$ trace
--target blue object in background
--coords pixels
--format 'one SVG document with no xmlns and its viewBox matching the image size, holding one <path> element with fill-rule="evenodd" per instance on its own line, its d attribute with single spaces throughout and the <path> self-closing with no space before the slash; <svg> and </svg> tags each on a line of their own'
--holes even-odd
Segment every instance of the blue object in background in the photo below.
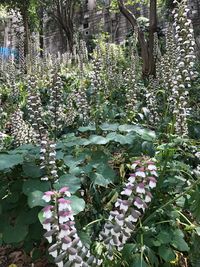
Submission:
<svg viewBox="0 0 200 267">
<path fill-rule="evenodd" d="M 4 47 L 0 47 L 0 56 L 2 56 L 4 58 L 8 58 L 12 55 L 14 55 L 14 58 L 17 59 L 18 57 L 18 51 L 16 49 L 12 49 Z"/>
</svg>

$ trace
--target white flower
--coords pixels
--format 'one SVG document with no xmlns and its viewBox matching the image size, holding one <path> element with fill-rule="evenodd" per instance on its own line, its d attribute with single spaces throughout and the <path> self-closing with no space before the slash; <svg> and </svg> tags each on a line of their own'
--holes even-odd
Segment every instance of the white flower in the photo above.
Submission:
<svg viewBox="0 0 200 267">
<path fill-rule="evenodd" d="M 135 175 L 140 177 L 145 178 L 146 176 L 145 172 L 143 171 L 136 171 Z"/>
<path fill-rule="evenodd" d="M 135 181 L 135 176 L 133 176 L 131 175 L 128 179 L 130 183 L 134 183 Z"/>
<path fill-rule="evenodd" d="M 145 194 L 145 190 L 144 185 L 145 184 L 141 183 L 137 185 L 136 190 L 137 193 Z"/>
<path fill-rule="evenodd" d="M 155 165 L 151 164 L 149 165 L 148 166 L 148 170 L 152 171 L 153 170 L 157 170 L 157 167 Z"/>
<path fill-rule="evenodd" d="M 50 243 L 52 243 L 52 236 L 48 236 L 50 237 L 46 237 L 47 241 Z"/>
<path fill-rule="evenodd" d="M 50 202 L 51 200 L 51 198 L 54 194 L 54 192 L 50 191 L 46 192 L 45 192 L 43 197 L 41 198 L 46 202 Z"/>
<path fill-rule="evenodd" d="M 73 261 L 76 257 L 76 254 L 74 255 L 69 254 L 69 261 Z"/>
<path fill-rule="evenodd" d="M 62 260 L 61 262 L 57 263 L 57 266 L 59 267 L 63 267 L 64 265 Z"/>
<path fill-rule="evenodd" d="M 50 254 L 50 255 L 55 258 L 58 256 L 58 251 L 56 250 L 48 253 Z"/>
</svg>

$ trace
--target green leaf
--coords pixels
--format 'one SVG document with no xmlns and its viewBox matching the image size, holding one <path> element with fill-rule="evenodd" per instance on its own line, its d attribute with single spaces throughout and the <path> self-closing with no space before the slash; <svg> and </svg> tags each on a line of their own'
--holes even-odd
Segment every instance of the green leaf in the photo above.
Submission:
<svg viewBox="0 0 200 267">
<path fill-rule="evenodd" d="M 12 168 L 17 165 L 23 163 L 23 155 L 17 154 L 12 155 L 8 154 L 0 154 L 0 171 L 6 170 L 7 169 Z"/>
<path fill-rule="evenodd" d="M 133 125 L 123 124 L 125 125 L 121 125 L 118 127 L 119 131 L 124 132 L 130 132 L 135 131 L 136 127 L 137 126 Z"/>
<path fill-rule="evenodd" d="M 75 215 L 79 213 L 85 209 L 85 201 L 81 198 L 78 197 L 74 195 L 70 197 L 70 199 L 72 202 L 71 204 L 72 210 L 74 214 Z"/>
<path fill-rule="evenodd" d="M 77 159 L 75 158 L 71 155 L 66 155 L 68 156 L 65 156 L 63 160 L 64 160 L 64 162 L 68 167 L 73 169 L 74 168 L 79 165 L 82 161 L 81 159 Z"/>
<path fill-rule="evenodd" d="M 113 132 L 109 133 L 106 137 L 107 140 L 117 142 L 123 145 L 123 144 L 127 144 L 126 137 L 124 135 L 118 134 L 116 132 Z"/>
<path fill-rule="evenodd" d="M 89 126 L 84 127 L 80 127 L 79 126 L 78 131 L 82 132 L 91 131 L 95 131 L 96 129 L 97 128 L 93 125 L 89 125 Z"/>
<path fill-rule="evenodd" d="M 17 243 L 18 243 L 24 240 L 28 233 L 28 226 L 26 225 L 18 224 L 14 226 L 8 225 L 6 226 L 3 232 L 3 240 L 6 244 Z"/>
<path fill-rule="evenodd" d="M 91 176 L 91 178 L 93 181 L 95 185 L 104 186 L 104 187 L 111 183 L 111 181 L 109 179 L 105 178 L 104 177 L 102 174 L 97 173 L 93 173 Z"/>
<path fill-rule="evenodd" d="M 88 248 L 91 244 L 92 240 L 91 241 L 91 237 L 88 233 L 81 231 L 80 232 L 79 230 L 78 235 L 85 246 L 86 245 Z"/>
<path fill-rule="evenodd" d="M 45 202 L 42 198 L 44 194 L 43 192 L 37 190 L 32 192 L 28 195 L 28 204 L 30 208 L 32 208 L 38 206 L 45 206 Z"/>
<path fill-rule="evenodd" d="M 173 233 L 174 233 L 174 235 L 173 239 L 171 243 L 174 247 L 180 251 L 189 251 L 189 247 L 187 243 L 186 243 L 184 239 L 184 235 L 182 231 L 180 229 L 176 229 Z"/>
<path fill-rule="evenodd" d="M 24 194 L 28 196 L 30 193 L 38 190 L 44 192 L 49 190 L 50 188 L 50 183 L 45 181 L 46 182 L 43 182 L 38 180 L 32 179 L 30 179 L 28 180 L 23 183 L 23 187 L 22 190 Z"/>
<path fill-rule="evenodd" d="M 192 195 L 192 199 L 193 201 L 191 207 L 193 215 L 195 216 L 198 221 L 200 221 L 200 186 L 197 186 L 195 191 Z"/>
<path fill-rule="evenodd" d="M 163 230 L 158 234 L 157 239 L 161 242 L 159 243 L 165 244 L 170 243 L 170 242 L 172 238 L 172 233 L 169 231 L 165 231 Z"/>
<path fill-rule="evenodd" d="M 34 178 L 38 178 L 42 176 L 42 173 L 40 168 L 35 163 L 31 162 L 27 162 L 25 163 L 24 163 L 22 167 L 23 169 L 24 174 L 28 177 Z"/>
<path fill-rule="evenodd" d="M 69 189 L 71 193 L 75 193 L 79 188 L 80 190 L 81 184 L 81 180 L 75 176 L 71 174 L 64 174 L 66 175 L 62 175 L 59 179 L 59 180 L 55 185 L 54 183 L 54 188 L 58 190 L 65 186 L 69 187 Z"/>
<path fill-rule="evenodd" d="M 41 224 L 43 223 L 45 219 L 43 215 L 43 211 L 41 210 L 38 214 L 38 218 Z"/>
<path fill-rule="evenodd" d="M 141 260 L 141 256 L 138 252 L 137 254 L 134 254 L 132 258 L 131 263 L 130 262 L 129 267 L 148 267 L 147 263 L 145 262 L 143 258 Z"/>
<path fill-rule="evenodd" d="M 102 123 L 104 124 L 100 125 L 100 128 L 104 131 L 116 131 L 118 129 L 119 125 L 119 124 L 116 123 L 114 124 Z"/>
<path fill-rule="evenodd" d="M 142 128 L 136 125 L 130 125 L 124 124 L 126 125 L 120 125 L 119 127 L 119 131 L 126 132 L 132 132 L 132 131 L 136 133 L 141 136 L 142 139 L 147 141 L 151 141 L 155 140 L 156 136 L 154 131 L 148 129 Z"/>
<path fill-rule="evenodd" d="M 132 256 L 134 255 L 133 252 L 135 251 L 136 247 L 136 245 L 132 243 L 130 244 L 126 243 L 128 244 L 125 244 L 123 249 L 122 252 L 122 256 L 125 260 L 129 262 L 132 261 Z"/>
<path fill-rule="evenodd" d="M 93 144 L 103 145 L 108 143 L 109 140 L 108 139 L 98 135 L 92 135 L 89 137 L 89 141 Z"/>
<path fill-rule="evenodd" d="M 173 250 L 170 247 L 163 245 L 159 247 L 158 251 L 161 258 L 167 262 L 168 262 L 172 261 L 176 259 L 176 255 Z"/>
</svg>

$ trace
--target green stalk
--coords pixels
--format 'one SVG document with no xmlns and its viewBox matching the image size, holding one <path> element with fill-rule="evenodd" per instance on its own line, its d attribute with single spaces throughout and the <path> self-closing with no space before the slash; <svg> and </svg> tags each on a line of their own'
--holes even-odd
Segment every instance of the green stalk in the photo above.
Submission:
<svg viewBox="0 0 200 267">
<path fill-rule="evenodd" d="M 186 194 L 192 190 L 190 189 L 192 189 L 200 183 L 200 178 L 198 178 L 196 182 L 195 182 L 187 189 L 171 200 L 170 200 L 166 203 L 161 206 L 161 207 L 157 209 L 152 213 L 151 214 L 151 215 L 144 220 L 143 225 L 147 224 L 154 216 L 158 211 L 160 211 L 169 205 L 173 203 L 180 198 Z"/>
</svg>

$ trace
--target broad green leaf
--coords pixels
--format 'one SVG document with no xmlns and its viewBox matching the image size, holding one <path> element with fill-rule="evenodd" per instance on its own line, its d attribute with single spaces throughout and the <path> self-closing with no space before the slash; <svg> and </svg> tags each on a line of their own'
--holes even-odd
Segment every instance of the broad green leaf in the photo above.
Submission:
<svg viewBox="0 0 200 267">
<path fill-rule="evenodd" d="M 6 226 L 3 232 L 3 241 L 8 244 L 14 243 L 18 243 L 24 240 L 28 233 L 28 225 L 18 224 L 14 226 L 8 225 Z"/>
<path fill-rule="evenodd" d="M 91 131 L 95 131 L 96 129 L 97 128 L 93 125 L 90 125 L 85 127 L 80 127 L 77 129 L 81 132 Z"/>
<path fill-rule="evenodd" d="M 113 180 L 106 176 L 103 176 L 102 174 L 95 172 L 94 174 L 93 172 L 91 176 L 90 176 L 95 185 L 104 186 L 104 187 L 113 182 Z"/>
<path fill-rule="evenodd" d="M 63 159 L 64 155 L 65 154 L 61 151 L 57 151 L 56 155 L 56 159 L 59 160 Z"/>
<path fill-rule="evenodd" d="M 135 130 L 137 126 L 133 125 L 123 124 L 125 125 L 121 125 L 118 127 L 119 131 L 124 132 L 130 132 L 135 131 Z"/>
<path fill-rule="evenodd" d="M 74 214 L 75 215 L 79 213 L 85 209 L 85 201 L 81 198 L 78 197 L 74 195 L 70 197 L 70 199 L 72 202 L 71 204 L 72 210 Z"/>
<path fill-rule="evenodd" d="M 50 183 L 45 181 L 45 182 L 33 179 L 30 179 L 28 180 L 23 183 L 23 187 L 22 190 L 24 194 L 28 196 L 30 193 L 38 190 L 44 192 L 49 190 L 50 188 Z"/>
<path fill-rule="evenodd" d="M 159 241 L 161 242 L 159 243 L 165 244 L 170 243 L 171 240 L 173 236 L 171 232 L 169 231 L 165 231 L 163 230 L 158 234 L 157 239 Z"/>
<path fill-rule="evenodd" d="M 7 169 L 12 168 L 17 165 L 23 163 L 23 155 L 17 154 L 12 155 L 8 154 L 0 154 L 0 171 L 6 170 Z"/>
<path fill-rule="evenodd" d="M 81 180 L 75 176 L 71 174 L 66 174 L 60 177 L 58 182 L 55 185 L 54 183 L 54 188 L 58 190 L 61 188 L 66 186 L 70 188 L 69 189 L 71 193 L 75 193 L 79 188 L 80 190 L 81 184 Z"/>
<path fill-rule="evenodd" d="M 119 124 L 116 123 L 114 124 L 102 123 L 104 124 L 100 125 L 100 128 L 104 131 L 116 131 L 118 129 L 119 125 Z"/>
<path fill-rule="evenodd" d="M 107 144 L 109 140 L 108 139 L 98 135 L 92 135 L 89 137 L 89 141 L 93 144 L 102 145 Z"/>
<path fill-rule="evenodd" d="M 141 256 L 138 252 L 138 254 L 134 254 L 132 258 L 131 263 L 130 262 L 129 267 L 148 267 L 147 263 L 145 262 L 143 258 L 141 260 Z"/>
<path fill-rule="evenodd" d="M 70 168 L 74 168 L 79 165 L 82 161 L 81 159 L 77 159 L 75 158 L 71 155 L 68 155 L 63 158 L 65 164 Z"/>
<path fill-rule="evenodd" d="M 39 211 L 42 208 L 40 207 L 33 208 L 29 209 L 28 206 L 26 209 L 22 209 L 22 210 L 18 212 L 18 215 L 16 219 L 16 224 L 22 224 L 29 225 L 37 222 L 38 220 L 37 216 Z"/>
<path fill-rule="evenodd" d="M 79 230 L 78 235 L 85 246 L 86 245 L 88 248 L 91 244 L 92 240 L 91 241 L 91 236 L 85 232 L 81 231 L 80 232 Z"/>
<path fill-rule="evenodd" d="M 192 199 L 193 201 L 191 207 L 192 212 L 195 217 L 199 222 L 200 220 L 200 186 L 197 186 L 196 189 L 192 195 Z"/>
<path fill-rule="evenodd" d="M 38 214 L 38 218 L 41 224 L 43 223 L 45 219 L 43 215 L 43 211 L 41 210 Z"/>
<path fill-rule="evenodd" d="M 133 254 L 136 248 L 136 245 L 132 243 L 130 244 L 126 243 L 128 244 L 125 244 L 123 249 L 122 251 L 122 255 L 123 259 L 124 259 L 129 262 L 130 261 L 132 261 Z"/>
<path fill-rule="evenodd" d="M 159 254 L 160 257 L 167 262 L 168 262 L 172 261 L 176 259 L 176 255 L 172 249 L 168 246 L 163 245 L 161 246 L 160 246 L 158 250 Z"/>
<path fill-rule="evenodd" d="M 173 239 L 171 243 L 174 247 L 180 251 L 189 251 L 189 247 L 185 240 L 184 241 L 184 236 L 183 232 L 179 229 L 177 229 L 173 232 L 174 234 L 174 235 Z"/>
<path fill-rule="evenodd" d="M 31 162 L 25 162 L 22 167 L 23 169 L 24 174 L 28 177 L 34 178 L 38 178 L 42 176 L 42 173 L 40 168 L 35 163 Z"/>
<path fill-rule="evenodd" d="M 106 140 L 107 139 L 110 141 L 118 142 L 119 143 L 123 145 L 123 144 L 127 144 L 126 137 L 124 135 L 118 134 L 116 132 L 112 132 L 110 133 L 106 136 Z"/>
<path fill-rule="evenodd" d="M 119 127 L 119 131 L 126 132 L 134 132 L 141 136 L 142 139 L 148 141 L 153 141 L 156 137 L 155 132 L 151 130 L 139 127 L 140 126 L 134 125 L 130 125 L 126 124 L 124 125 L 120 125 Z"/>
<path fill-rule="evenodd" d="M 42 200 L 42 198 L 44 194 L 43 192 L 37 190 L 35 191 L 34 191 L 30 193 L 29 192 L 28 199 L 28 204 L 30 208 L 32 208 L 38 206 L 45 206 L 45 202 L 46 201 Z"/>
</svg>

